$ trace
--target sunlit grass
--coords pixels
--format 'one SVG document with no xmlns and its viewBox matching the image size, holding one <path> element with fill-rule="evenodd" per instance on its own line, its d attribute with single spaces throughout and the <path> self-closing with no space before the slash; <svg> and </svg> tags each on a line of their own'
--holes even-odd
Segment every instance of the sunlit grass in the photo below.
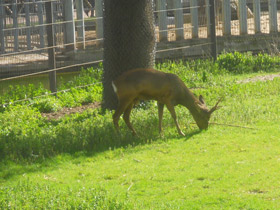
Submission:
<svg viewBox="0 0 280 210">
<path fill-rule="evenodd" d="M 280 78 L 269 81 L 259 81 L 248 83 L 236 83 L 241 80 L 265 73 L 232 74 L 228 72 L 219 74 L 209 70 L 203 73 L 191 70 L 184 76 L 184 63 L 174 63 L 173 68 L 190 87 L 200 87 L 192 90 L 198 95 L 202 93 L 208 106 L 212 107 L 219 98 L 223 96 L 222 108 L 213 114 L 211 121 L 223 125 L 211 125 L 207 131 L 199 131 L 187 109 L 181 106 L 176 107 L 179 123 L 187 137 L 178 136 L 174 123 L 167 109 L 164 109 L 163 134 L 159 136 L 158 129 L 157 106 L 152 102 L 145 107 L 133 109 L 131 120 L 139 136 L 133 137 L 124 122 L 120 119 L 120 136 L 115 132 L 112 123 L 112 113 L 108 111 L 104 113 L 100 109 L 88 110 L 84 113 L 67 116 L 59 120 L 49 121 L 41 117 L 40 112 L 33 107 L 24 105 L 12 106 L 6 111 L 0 114 L 0 158 L 0 209 L 192 209 L 278 209 L 280 205 L 280 184 L 278 179 L 280 168 L 280 136 L 279 131 L 280 111 Z M 198 75 L 192 83 L 188 78 L 192 73 Z M 163 71 L 169 71 L 168 66 Z"/>
<path fill-rule="evenodd" d="M 213 126 L 207 131 L 199 133 L 187 138 L 174 138 L 152 141 L 143 145 L 131 146 L 109 150 L 95 155 L 85 155 L 81 153 L 73 156 L 65 155 L 58 156 L 41 164 L 35 164 L 24 166 L 14 166 L 18 171 L 10 176 L 2 177 L 2 192 L 10 191 L 3 197 L 13 205 L 17 202 L 18 205 L 26 203 L 40 207 L 40 203 L 47 203 L 51 202 L 67 206 L 72 203 L 78 203 L 83 201 L 90 206 L 91 200 L 102 191 L 105 200 L 115 199 L 122 204 L 124 209 L 127 205 L 133 209 L 227 209 L 278 209 L 280 192 L 278 185 L 279 161 L 280 156 L 279 149 L 279 134 L 274 125 L 262 124 L 262 127 L 255 130 L 249 130 L 237 128 L 226 128 Z"/>
</svg>

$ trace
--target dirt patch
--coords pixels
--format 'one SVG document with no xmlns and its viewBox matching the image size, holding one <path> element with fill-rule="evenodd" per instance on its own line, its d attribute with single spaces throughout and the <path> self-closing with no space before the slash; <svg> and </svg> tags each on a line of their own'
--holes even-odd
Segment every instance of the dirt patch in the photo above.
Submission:
<svg viewBox="0 0 280 210">
<path fill-rule="evenodd" d="M 64 108 L 57 112 L 47 113 L 42 113 L 41 115 L 49 120 L 56 120 L 61 118 L 65 116 L 66 115 L 70 115 L 76 113 L 81 113 L 87 110 L 88 109 L 93 109 L 98 108 L 102 105 L 101 104 L 100 102 L 93 102 L 95 103 L 91 103 L 77 107 L 69 108 L 64 107 Z"/>
<path fill-rule="evenodd" d="M 274 79 L 275 78 L 280 78 L 280 74 L 279 73 L 277 74 L 273 74 L 269 75 L 259 76 L 254 77 L 243 80 L 237 81 L 237 84 L 244 83 L 254 82 L 261 81 L 268 81 L 268 80 L 270 81 Z"/>
</svg>

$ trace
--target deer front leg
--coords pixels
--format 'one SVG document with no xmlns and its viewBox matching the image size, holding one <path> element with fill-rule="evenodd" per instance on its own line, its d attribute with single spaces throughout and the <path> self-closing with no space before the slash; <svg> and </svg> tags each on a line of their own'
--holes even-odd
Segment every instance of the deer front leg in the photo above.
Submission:
<svg viewBox="0 0 280 210">
<path fill-rule="evenodd" d="M 119 124 L 118 124 L 120 117 L 124 112 L 127 109 L 128 105 L 133 101 L 131 100 L 125 100 L 119 99 L 119 104 L 114 114 L 113 115 L 113 121 L 115 128 L 117 131 L 118 133 L 119 131 Z"/>
<path fill-rule="evenodd" d="M 131 131 L 132 131 L 133 135 L 137 135 L 136 131 L 135 130 L 130 122 L 130 114 L 132 109 L 134 105 L 134 103 L 130 103 L 132 104 L 129 104 L 124 113 L 123 118 L 126 124 Z"/>
<path fill-rule="evenodd" d="M 113 120 L 114 126 L 117 132 L 119 133 L 119 124 L 118 124 L 120 116 L 121 116 L 122 112 L 120 111 L 118 111 L 118 108 L 113 115 Z"/>
<path fill-rule="evenodd" d="M 159 132 L 161 135 L 162 131 L 162 120 L 163 114 L 164 104 L 158 102 L 157 104 L 158 106 L 158 110 L 159 124 Z"/>
<path fill-rule="evenodd" d="M 173 105 L 169 103 L 167 104 L 166 105 L 168 109 L 171 114 L 171 115 L 174 120 L 177 130 L 180 135 L 185 136 L 185 135 L 181 130 L 178 123 L 176 113 Z"/>
</svg>

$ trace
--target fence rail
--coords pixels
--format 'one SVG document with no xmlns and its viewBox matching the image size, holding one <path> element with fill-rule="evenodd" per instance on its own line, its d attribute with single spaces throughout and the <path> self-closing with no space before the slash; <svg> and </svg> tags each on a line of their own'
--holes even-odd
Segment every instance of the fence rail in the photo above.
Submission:
<svg viewBox="0 0 280 210">
<path fill-rule="evenodd" d="M 91 26 L 94 30 L 96 39 L 103 39 L 103 30 L 102 15 L 103 7 L 102 0 L 95 0 L 94 17 L 85 17 L 85 12 L 83 0 L 68 1 L 58 0 L 32 0 L 34 1 L 27 0 L 18 2 L 17 0 L 8 1 L 0 0 L 1 54 L 12 52 L 24 51 L 31 50 L 35 48 L 42 48 L 46 47 L 46 17 L 45 2 L 53 2 L 54 6 L 54 20 L 56 39 L 56 44 L 64 48 L 67 43 L 76 47 L 76 42 L 86 41 L 86 30 Z M 174 0 L 155 0 L 155 14 L 157 27 L 156 28 L 158 42 L 173 41 L 196 38 L 207 38 L 210 34 L 209 0 L 192 0 L 188 1 Z M 217 1 L 216 15 L 217 23 L 216 28 L 218 36 L 229 35 L 241 35 L 263 33 L 273 33 L 278 32 L 280 28 L 279 21 L 279 16 L 277 8 L 280 7 L 280 0 L 268 0 L 264 1 L 258 0 L 252 1 L 251 8 L 248 7 L 245 0 L 229 0 Z M 235 10 L 239 20 L 233 20 L 231 12 Z M 174 8 L 169 8 L 168 3 L 173 2 Z M 268 11 L 260 11 L 265 7 Z M 82 48 L 86 47 L 83 43 Z M 234 3 L 236 5 L 234 10 Z"/>
<path fill-rule="evenodd" d="M 103 0 L 0 0 L 0 81 L 14 78 L 18 76 L 24 76 L 75 68 L 79 68 L 84 65 L 91 65 L 103 60 Z M 279 33 L 280 29 L 280 0 L 215 0 L 215 18 L 210 18 L 210 0 L 154 0 L 155 8 L 154 14 L 155 20 L 155 27 L 157 42 L 156 59 L 181 58 L 196 56 L 213 56 L 211 46 L 217 41 L 217 52 L 238 50 L 239 51 L 265 51 L 272 48 L 280 49 Z M 54 42 L 50 45 L 48 40 L 50 30 L 53 30 Z M 51 21 L 48 21 L 48 4 L 52 4 L 51 15 Z M 215 33 L 214 39 L 210 39 L 210 35 Z M 53 50 L 53 56 L 50 55 L 50 50 Z"/>
</svg>

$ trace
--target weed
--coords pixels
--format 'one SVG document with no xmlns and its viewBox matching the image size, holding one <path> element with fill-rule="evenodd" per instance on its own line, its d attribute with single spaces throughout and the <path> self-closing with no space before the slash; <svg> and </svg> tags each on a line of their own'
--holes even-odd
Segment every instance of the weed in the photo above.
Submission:
<svg viewBox="0 0 280 210">
<path fill-rule="evenodd" d="M 31 104 L 32 107 L 37 108 L 39 112 L 41 112 L 46 113 L 59 111 L 62 107 L 59 100 L 52 96 L 45 98 L 40 98 L 33 100 L 33 102 Z"/>
<path fill-rule="evenodd" d="M 141 139 L 132 138 L 130 134 L 120 137 L 114 131 L 111 120 L 111 112 L 100 113 L 99 109 L 87 111 L 83 114 L 78 114 L 55 121 L 49 122 L 41 117 L 40 112 L 53 112 L 65 107 L 72 107 L 96 101 L 101 101 L 102 95 L 102 87 L 100 81 L 102 77 L 102 65 L 97 69 L 83 69 L 80 75 L 74 77 L 73 81 L 64 83 L 59 89 L 68 88 L 67 92 L 60 91 L 56 97 L 50 96 L 34 99 L 15 106 L 6 107 L 0 115 L 0 154 L 3 159 L 17 160 L 24 159 L 34 160 L 43 159 L 61 153 L 74 153 L 78 151 L 92 152 L 126 145 L 131 143 L 131 139 L 136 142 L 146 142 L 150 139 L 156 138 L 158 134 L 157 127 L 157 113 L 155 103 L 151 102 L 141 103 L 138 108 L 133 110 L 132 119 L 140 135 L 145 137 Z M 203 94 L 210 107 L 219 97 L 224 97 L 228 107 L 233 107 L 240 112 L 233 112 L 225 107 L 221 116 L 217 111 L 219 118 L 214 116 L 213 120 L 236 123 L 251 124 L 261 120 L 265 120 L 266 116 L 258 113 L 269 113 L 270 119 L 278 119 L 276 114 L 277 100 L 267 102 L 274 107 L 266 106 L 266 108 L 260 106 L 267 94 L 272 95 L 280 91 L 278 80 L 269 83 L 235 84 L 235 76 L 229 73 L 241 70 L 239 73 L 251 71 L 257 66 L 262 67 L 269 72 L 280 59 L 263 54 L 255 56 L 251 54 L 232 53 L 220 55 L 216 64 L 210 60 L 183 61 L 175 62 L 170 61 L 157 65 L 157 68 L 163 71 L 177 74 L 189 87 L 193 88 L 196 95 Z M 18 86 L 10 88 L 10 95 L 4 95 L 1 99 L 13 101 L 22 97 L 23 93 Z M 177 107 L 180 113 L 178 117 L 180 121 L 187 121 L 187 130 L 192 128 L 188 125 L 192 121 L 187 109 Z M 26 90 L 29 96 L 34 97 L 41 93 L 47 92 L 41 87 L 37 89 L 31 85 Z M 166 110 L 164 124 L 173 127 L 173 122 Z M 72 88 L 79 85 L 87 85 L 83 88 Z M 251 103 L 247 104 L 243 101 L 250 99 Z M 96 82 L 96 85 L 89 85 Z M 120 131 L 126 134 L 127 131 Z"/>
<path fill-rule="evenodd" d="M 223 95 L 222 109 L 214 113 L 211 119 L 212 122 L 231 124 L 251 127 L 255 129 L 231 128 L 212 125 L 207 131 L 199 132 L 186 108 L 180 106 L 176 108 L 179 123 L 186 134 L 186 138 L 178 137 L 172 118 L 165 108 L 162 137 L 158 132 L 157 106 L 152 101 L 142 105 L 132 111 L 131 120 L 140 137 L 133 137 L 121 119 L 120 123 L 121 131 L 119 136 L 114 130 L 111 111 L 102 112 L 98 109 L 88 110 L 82 113 L 66 116 L 58 120 L 48 121 L 41 116 L 41 111 L 51 111 L 64 106 L 75 106 L 93 101 L 101 101 L 102 88 L 101 84 L 82 88 L 72 88 L 72 86 L 90 84 L 101 80 L 101 73 L 91 70 L 83 70 L 83 76 L 77 76 L 74 81 L 65 83 L 61 88 L 71 90 L 57 94 L 57 98 L 49 96 L 43 99 L 37 99 L 6 107 L 0 115 L 0 209 L 260 209 L 278 209 L 280 189 L 277 187 L 279 170 L 279 105 L 280 79 L 276 77 L 273 81 L 246 83 L 236 83 L 237 79 L 254 76 L 256 71 L 274 71 L 277 66 L 278 58 L 262 55 L 254 56 L 250 54 L 221 55 L 216 63 L 209 60 L 200 60 L 188 62 L 167 62 L 156 66 L 163 71 L 178 74 L 188 86 L 193 88 L 196 95 L 202 94 L 210 107 Z M 25 97 L 17 87 L 11 96 L 4 95 L 1 100 L 8 102 Z M 27 95 L 36 95 L 45 91 L 43 89 L 37 92 L 32 87 Z"/>
<path fill-rule="evenodd" d="M 108 196 L 104 190 L 87 187 L 75 188 L 71 188 L 62 189 L 57 187 L 53 184 L 36 184 L 29 180 L 25 180 L 24 182 L 18 182 L 18 184 L 12 188 L 6 187 L 0 187 L 0 195 L 2 195 L 0 198 L 0 209 L 99 209 L 118 210 L 129 209 L 128 205 L 123 202 L 118 202 L 113 198 L 108 198 Z M 53 180 L 50 178 L 45 176 L 45 180 Z"/>
</svg>

